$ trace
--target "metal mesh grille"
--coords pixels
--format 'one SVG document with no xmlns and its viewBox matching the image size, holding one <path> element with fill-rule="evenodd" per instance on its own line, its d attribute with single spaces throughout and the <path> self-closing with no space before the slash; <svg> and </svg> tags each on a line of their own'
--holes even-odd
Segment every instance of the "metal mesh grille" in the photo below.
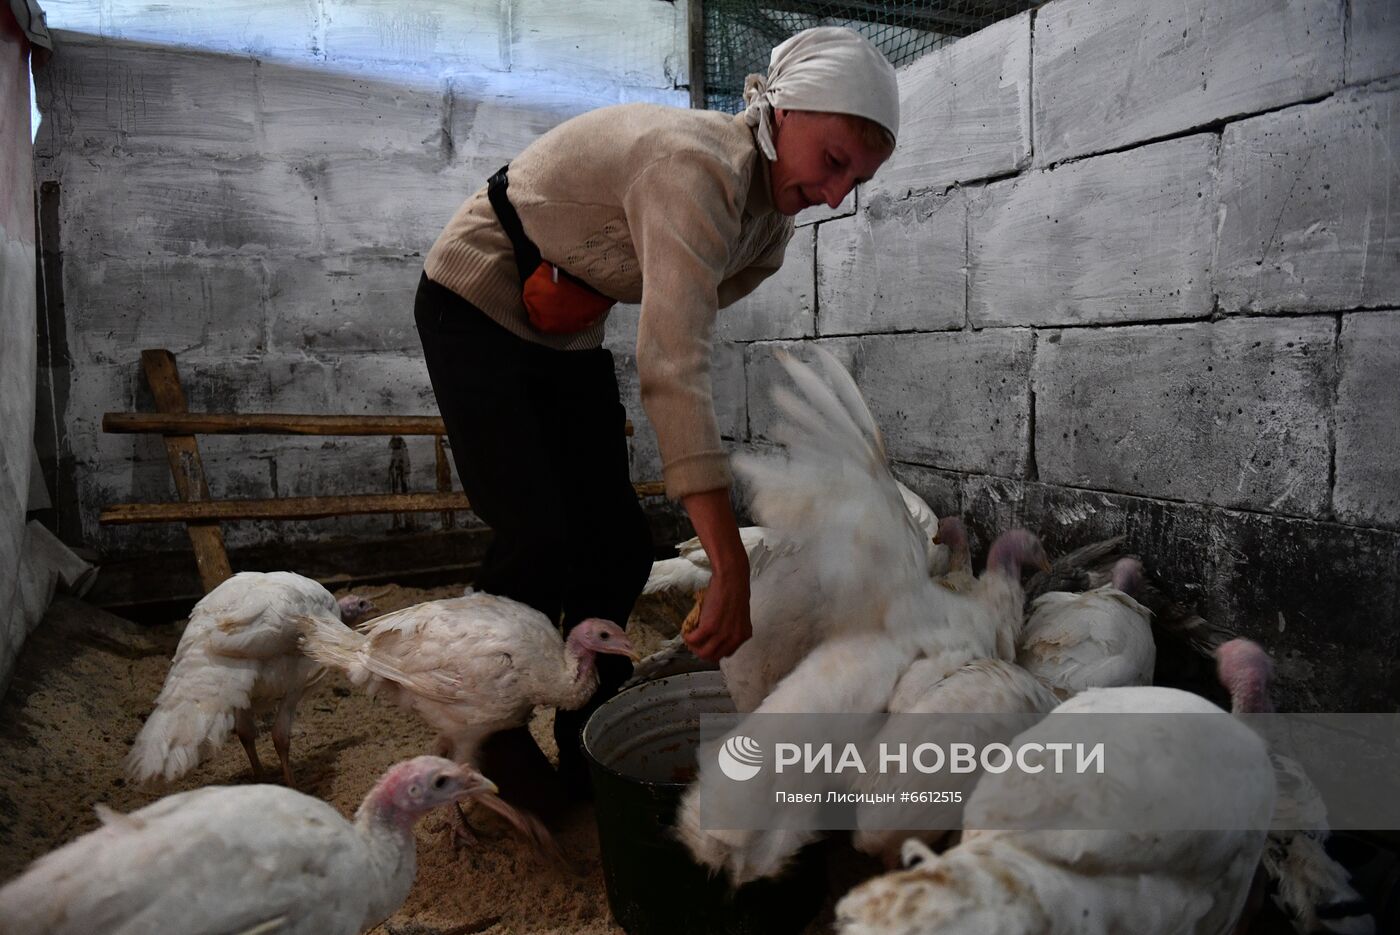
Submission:
<svg viewBox="0 0 1400 935">
<path fill-rule="evenodd" d="M 897 68 L 932 50 L 1010 16 L 1034 7 L 1044 0 L 846 0 L 842 2 L 805 2 L 801 0 L 703 0 L 706 107 L 736 113 L 742 108 L 742 86 L 747 74 L 766 71 L 771 48 L 803 29 L 825 25 L 850 27 L 870 39 Z"/>
</svg>

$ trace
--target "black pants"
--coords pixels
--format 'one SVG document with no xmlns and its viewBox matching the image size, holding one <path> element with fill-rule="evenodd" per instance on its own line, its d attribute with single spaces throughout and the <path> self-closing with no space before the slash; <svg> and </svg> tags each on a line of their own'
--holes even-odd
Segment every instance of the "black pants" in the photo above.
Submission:
<svg viewBox="0 0 1400 935">
<path fill-rule="evenodd" d="M 624 626 L 649 572 L 653 555 L 649 527 L 630 480 L 623 411 L 611 352 L 606 350 L 558 351 L 528 342 L 510 333 L 465 299 L 423 275 L 416 296 L 415 317 L 437 403 L 445 423 L 458 472 L 474 512 L 493 529 L 494 537 L 474 587 L 526 603 L 562 624 L 565 633 L 584 618 L 600 617 Z M 631 674 L 631 664 L 624 656 L 599 656 L 600 687 L 592 702 L 577 712 L 560 712 L 555 721 L 562 770 L 578 769 L 577 738 L 585 718 Z"/>
</svg>

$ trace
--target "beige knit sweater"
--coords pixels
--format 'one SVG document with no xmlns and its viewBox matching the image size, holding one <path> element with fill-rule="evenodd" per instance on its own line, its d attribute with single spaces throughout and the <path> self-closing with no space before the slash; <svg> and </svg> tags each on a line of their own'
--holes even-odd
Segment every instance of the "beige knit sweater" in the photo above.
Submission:
<svg viewBox="0 0 1400 935">
<path fill-rule="evenodd" d="M 713 407 L 710 373 L 711 344 L 717 310 L 743 297 L 779 268 L 794 225 L 772 208 L 767 164 L 741 117 L 643 104 L 607 107 L 575 117 L 544 134 L 510 162 L 508 193 L 526 232 L 547 259 L 619 301 L 641 304 L 636 353 L 642 402 L 657 434 L 667 492 L 672 498 L 728 486 L 731 478 Z M 428 253 L 424 267 L 429 278 L 463 296 L 511 332 L 527 340 L 563 351 L 593 348 L 602 344 L 605 320 L 575 335 L 548 335 L 534 330 L 527 319 L 510 241 L 497 222 L 484 187 L 462 205 Z"/>
</svg>

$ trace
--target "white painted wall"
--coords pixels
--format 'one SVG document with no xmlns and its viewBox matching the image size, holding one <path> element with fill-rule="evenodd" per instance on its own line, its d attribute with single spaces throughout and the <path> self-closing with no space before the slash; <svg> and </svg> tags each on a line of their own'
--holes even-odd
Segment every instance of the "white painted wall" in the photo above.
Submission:
<svg viewBox="0 0 1400 935">
<path fill-rule="evenodd" d="M 174 491 L 159 439 L 102 434 L 101 413 L 149 406 L 137 359 L 142 348 L 163 346 L 176 352 L 194 410 L 431 414 L 436 412 L 412 321 L 412 301 L 424 254 L 456 207 L 520 149 L 559 121 L 599 106 L 634 100 L 686 106 L 686 3 L 661 0 L 335 0 L 150 3 L 131 0 L 48 0 L 45 5 L 59 48 L 38 83 L 45 118 L 38 142 L 38 178 L 58 184 L 66 347 L 71 357 L 46 376 L 57 388 L 63 439 L 45 458 L 60 465 L 60 516 L 64 533 L 112 554 L 186 545 L 181 526 L 102 528 L 95 521 L 102 504 L 171 498 Z M 205 466 L 214 495 L 256 497 L 388 491 L 388 439 L 288 439 L 245 437 L 201 440 Z M 389 529 L 389 516 L 295 524 L 234 524 L 225 529 L 232 546 L 344 534 L 374 536 Z M 638 478 L 659 476 L 654 450 L 633 390 Z M 410 440 L 414 489 L 434 488 L 434 463 L 429 440 Z"/>
</svg>

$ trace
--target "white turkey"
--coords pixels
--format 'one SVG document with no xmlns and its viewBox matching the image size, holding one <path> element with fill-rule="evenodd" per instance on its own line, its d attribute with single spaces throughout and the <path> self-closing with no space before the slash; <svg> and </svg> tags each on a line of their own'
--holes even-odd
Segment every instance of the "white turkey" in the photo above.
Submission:
<svg viewBox="0 0 1400 935">
<path fill-rule="evenodd" d="M 1060 700 L 1041 682 L 1014 662 L 1016 644 L 1020 636 L 1020 622 L 1008 616 L 1000 620 L 994 658 L 974 660 L 945 676 L 937 662 L 918 658 L 900 677 L 887 707 L 890 714 L 931 715 L 1009 715 L 1004 719 L 989 718 L 933 719 L 927 726 L 928 740 L 936 743 L 965 742 L 979 746 L 999 738 L 1006 725 L 1027 725 L 1026 716 L 1047 714 Z M 857 829 L 852 838 L 855 849 L 880 858 L 887 867 L 897 866 L 904 840 L 912 836 L 932 845 L 947 839 L 950 829 L 935 827 L 947 812 L 930 807 L 919 830 L 887 829 L 879 805 L 865 805 L 857 809 Z M 985 585 L 971 571 L 969 542 L 965 526 L 957 516 L 940 519 L 936 541 L 949 549 L 949 569 L 935 580 L 945 588 L 969 595 Z M 871 747 L 878 750 L 881 743 L 918 743 L 912 723 L 893 721 L 874 740 Z M 893 776 L 883 776 L 861 784 L 863 791 L 880 792 L 904 789 L 908 784 Z M 977 778 L 977 772 L 951 776 L 939 791 L 968 793 Z M 912 806 L 901 810 L 904 815 L 912 814 Z"/>
<path fill-rule="evenodd" d="M 1210 697 L 1219 689 L 1215 649 L 1237 635 L 1227 627 L 1208 621 L 1197 614 L 1192 606 L 1176 600 L 1148 575 L 1143 574 L 1138 590 L 1130 596 L 1150 611 L 1156 659 L 1153 680 Z M 1112 583 L 1113 568 L 1122 557 L 1135 557 L 1125 550 L 1126 536 L 1119 536 L 1088 543 L 1053 559 L 1051 571 L 1034 574 L 1026 583 L 1026 594 L 1030 604 L 1049 591 L 1083 592 Z"/>
<path fill-rule="evenodd" d="M 416 871 L 416 842 L 412 826 L 426 811 L 463 798 L 495 792 L 495 786 L 473 768 L 426 755 L 393 765 L 366 796 L 351 822 L 327 803 L 284 787 L 262 784 L 228 787 L 211 786 L 169 796 L 128 815 L 97 807 L 104 826 L 36 860 L 26 872 L 0 889 L 0 930 L 28 935 L 139 935 L 162 932 L 202 935 L 274 933 L 281 935 L 355 935 L 372 928 L 399 908 L 411 889 Z"/>
<path fill-rule="evenodd" d="M 1275 817 L 1263 854 L 1262 867 L 1272 884 L 1271 898 L 1300 934 L 1373 935 L 1377 926 L 1359 893 L 1351 886 L 1348 872 L 1329 855 L 1324 847 L 1329 834 L 1325 804 L 1298 761 L 1275 749 L 1270 754 L 1278 789 Z M 1216 651 L 1220 681 L 1231 691 L 1233 711 L 1238 714 L 1260 714 L 1274 711 L 1268 688 L 1273 666 L 1269 656 L 1258 644 L 1246 639 L 1235 639 L 1221 645 Z"/>
<path fill-rule="evenodd" d="M 655 561 L 642 593 L 646 595 L 669 591 L 695 592 L 708 586 L 712 571 L 709 558 L 697 536 L 676 544 L 677 557 Z M 773 530 L 760 526 L 747 526 L 739 529 L 741 541 L 748 556 L 751 580 L 756 584 L 775 561 L 792 556 L 798 551 L 793 543 L 786 542 Z M 901 482 L 895 481 L 906 507 L 916 523 L 929 536 L 928 549 L 929 574 L 934 575 L 944 573 L 948 563 L 948 547 L 939 548 L 938 540 L 939 520 L 931 507 L 917 494 Z"/>
<path fill-rule="evenodd" d="M 794 624 L 792 633 L 774 635 L 773 648 L 812 645 L 766 694 L 762 658 L 749 695 L 763 699 L 752 713 L 875 713 L 884 711 L 897 681 L 915 658 L 924 656 L 945 676 L 971 660 L 996 656 L 999 633 L 1019 628 L 1023 614 L 1022 565 L 1048 565 L 1038 539 L 1021 529 L 1000 536 L 988 556 L 987 587 L 968 597 L 939 586 L 928 574 L 926 536 L 910 515 L 891 474 L 881 434 L 850 376 L 828 351 L 815 347 L 816 363 L 810 366 L 783 354 L 779 359 L 798 388 L 798 395 L 780 386 L 773 395 L 784 418 L 777 431 L 789 454 L 781 463 L 751 457 L 736 457 L 735 468 L 748 479 L 756 517 L 804 552 L 804 560 L 822 586 L 812 616 Z M 699 778 L 684 797 L 678 816 L 679 836 L 700 863 L 726 873 L 736 885 L 780 872 L 811 834 L 787 831 L 728 831 L 701 826 L 699 801 L 725 781 L 703 756 Z M 772 776 L 764 772 L 744 788 L 759 800 L 772 801 Z"/>
<path fill-rule="evenodd" d="M 943 517 L 939 522 L 935 542 L 948 550 L 948 560 L 946 570 L 936 578 L 941 585 L 955 592 L 965 593 L 975 586 L 977 579 L 972 572 L 969 543 L 965 525 L 959 517 Z"/>
<path fill-rule="evenodd" d="M 1141 587 L 1144 572 L 1138 560 L 1124 557 L 1114 565 L 1112 583 L 1081 593 L 1049 592 L 1035 600 L 1020 639 L 1016 662 L 1041 680 L 1062 700 L 1091 687 L 1151 685 L 1156 657 L 1149 610 L 1133 597 Z"/>
<path fill-rule="evenodd" d="M 944 676 L 935 662 L 920 659 L 914 662 L 897 683 L 887 708 L 892 715 L 918 715 L 924 718 L 893 718 L 869 746 L 876 751 L 883 744 L 934 742 L 946 749 L 952 742 L 972 743 L 978 750 L 991 741 L 1005 741 L 1017 732 L 1015 728 L 1028 726 L 1031 718 L 1051 712 L 1059 702 L 1049 689 L 1019 666 L 1001 659 L 978 659 Z M 897 866 L 904 840 L 913 836 L 931 845 L 944 839 L 952 828 L 937 825 L 942 813 L 930 807 L 921 823 L 913 822 L 914 831 L 885 828 L 887 809 L 879 805 L 863 805 L 857 808 L 857 830 L 853 835 L 853 845 L 858 851 L 882 858 L 887 867 Z M 863 792 L 901 791 L 914 788 L 910 774 L 874 774 L 859 786 Z M 977 772 L 946 776 L 939 791 L 969 793 L 978 776 Z M 900 815 L 919 817 L 914 806 L 901 807 Z M 964 715 L 968 717 L 938 718 L 933 715 Z"/>
<path fill-rule="evenodd" d="M 1008 725 L 1028 726 L 1027 716 L 1046 714 L 1060 702 L 1044 684 L 1014 662 L 1016 645 L 1021 633 L 1020 621 L 1005 617 L 996 633 L 996 656 L 972 661 L 947 675 L 934 660 L 917 659 L 899 679 L 887 707 L 890 714 L 929 715 L 1008 715 L 1004 718 L 970 717 L 929 720 L 924 739 L 944 745 L 954 742 L 971 743 L 979 747 L 990 741 L 1009 739 L 1000 735 Z M 936 827 L 948 812 L 945 806 L 932 806 L 920 817 L 912 805 L 901 809 L 901 814 L 925 821 L 914 830 L 884 828 L 886 810 L 877 805 L 863 805 L 857 809 L 857 829 L 852 838 L 855 849 L 880 858 L 887 867 L 897 866 L 904 840 L 913 836 L 931 845 L 946 840 L 951 829 Z M 945 517 L 939 521 L 937 541 L 950 549 L 949 571 L 936 579 L 941 586 L 962 594 L 972 594 L 985 584 L 971 573 L 969 544 L 965 525 L 958 517 Z M 878 751 L 880 743 L 919 743 L 916 722 L 894 718 L 870 745 Z M 874 777 L 860 785 L 863 791 L 876 792 L 898 791 L 909 787 L 905 778 L 896 774 Z M 968 793 L 978 776 L 977 772 L 948 777 L 939 791 Z"/>
<path fill-rule="evenodd" d="M 673 592 L 694 593 L 708 587 L 712 574 L 712 566 L 699 537 L 693 537 L 676 544 L 677 557 L 655 561 L 642 591 L 643 595 Z M 780 544 L 774 541 L 770 531 L 758 526 L 746 526 L 739 529 L 741 542 L 748 557 L 751 578 L 756 578 L 771 557 L 780 550 Z"/>
<path fill-rule="evenodd" d="M 1000 537 L 989 553 L 987 567 L 982 576 L 972 575 L 968 539 L 965 526 L 958 517 L 946 517 L 939 522 L 938 540 L 948 548 L 950 558 L 947 571 L 933 579 L 942 587 L 999 609 L 990 619 L 994 641 L 993 658 L 1009 662 L 1015 661 L 1019 641 L 1025 625 L 1025 618 L 1014 613 L 1013 608 L 1018 599 L 1024 608 L 1024 591 L 1020 579 L 1020 566 L 1033 566 L 1042 570 L 1049 567 L 1045 552 L 1035 537 L 1025 530 L 1013 530 Z M 1015 573 L 1008 573 L 1004 556 L 1007 548 L 1013 548 L 1021 554 Z"/>
<path fill-rule="evenodd" d="M 1275 795 L 1273 771 L 1262 741 L 1245 725 L 1197 695 L 1166 687 L 1093 688 L 1068 700 L 1015 742 L 1047 744 L 1106 736 L 1084 714 L 1172 714 L 1138 730 L 1113 732 L 1104 773 L 1030 773 L 1015 769 L 982 777 L 967 804 L 963 841 L 939 857 L 913 839 L 905 844 L 905 869 L 870 880 L 848 893 L 837 905 L 837 929 L 844 935 L 985 935 L 1072 935 L 1228 935 L 1240 916 L 1263 845 Z"/>
<path fill-rule="evenodd" d="M 290 572 L 242 572 L 222 582 L 194 606 L 154 710 L 139 733 L 127 760 L 127 771 L 134 780 L 175 779 L 185 774 L 235 731 L 246 752 L 256 778 L 262 772 L 255 745 L 257 715 L 275 707 L 272 737 L 287 785 L 293 785 L 289 756 L 291 730 L 298 704 L 305 689 L 325 671 L 299 651 L 296 617 L 314 616 L 328 627 L 343 631 L 375 609 L 368 600 L 352 594 L 338 600 L 317 582 Z"/>
<path fill-rule="evenodd" d="M 739 712 L 755 711 L 772 690 L 828 634 L 853 626 L 858 629 L 864 624 L 841 605 L 852 598 L 852 581 L 844 576 L 834 582 L 824 581 L 817 574 L 823 563 L 830 562 L 838 543 L 823 543 L 819 548 L 810 542 L 801 550 L 807 556 L 801 565 L 793 563 L 794 574 L 784 580 L 773 574 L 767 581 L 756 581 L 751 594 L 754 636 L 720 664 L 730 694 Z M 1019 579 L 1021 565 L 1040 567 L 1047 561 L 1038 541 L 1022 530 L 1007 534 L 1001 555 L 1008 557 L 1017 550 L 1016 572 L 1007 575 L 1007 565 L 993 567 L 989 556 L 990 574 L 958 597 L 970 599 L 955 607 L 973 611 L 962 618 L 992 637 L 995 650 L 987 655 L 1010 658 L 1008 642 L 1021 627 L 1020 607 L 1025 603 Z M 927 592 L 930 580 L 942 584 L 951 573 L 946 564 L 944 573 L 931 578 L 925 573 L 917 587 Z M 852 529 L 848 547 L 860 548 L 860 531 Z M 1030 538 L 1013 546 L 1010 537 L 1022 535 Z M 867 607 L 853 611 L 857 618 L 868 615 Z"/>
<path fill-rule="evenodd" d="M 308 618 L 301 623 L 305 650 L 315 661 L 345 671 L 351 682 L 413 710 L 440 732 L 440 752 L 459 762 L 473 761 L 480 741 L 497 731 L 526 724 L 535 707 L 545 705 L 570 711 L 584 705 L 597 686 L 596 653 L 636 656 L 623 630 L 612 622 L 594 618 L 579 622 L 566 641 L 545 615 L 521 602 L 481 592 L 470 592 L 460 597 L 424 602 L 377 618 L 359 632 L 328 625 L 324 619 Z"/>
<path fill-rule="evenodd" d="M 826 589 L 811 561 L 812 553 L 770 527 L 752 526 L 739 529 L 750 563 L 752 636 L 742 647 L 719 663 L 739 711 L 750 711 L 820 638 Z M 696 618 L 711 574 L 709 559 L 697 537 L 677 544 L 678 557 L 655 562 L 643 594 L 676 591 L 696 594 L 696 604 L 686 622 Z M 692 658 L 681 633 L 639 664 L 627 685 L 701 668 L 714 668 Z M 924 534 L 929 575 L 943 574 L 948 564 L 948 548 L 937 543 L 938 519 L 929 505 L 907 486 L 895 480 L 906 510 Z"/>
</svg>

